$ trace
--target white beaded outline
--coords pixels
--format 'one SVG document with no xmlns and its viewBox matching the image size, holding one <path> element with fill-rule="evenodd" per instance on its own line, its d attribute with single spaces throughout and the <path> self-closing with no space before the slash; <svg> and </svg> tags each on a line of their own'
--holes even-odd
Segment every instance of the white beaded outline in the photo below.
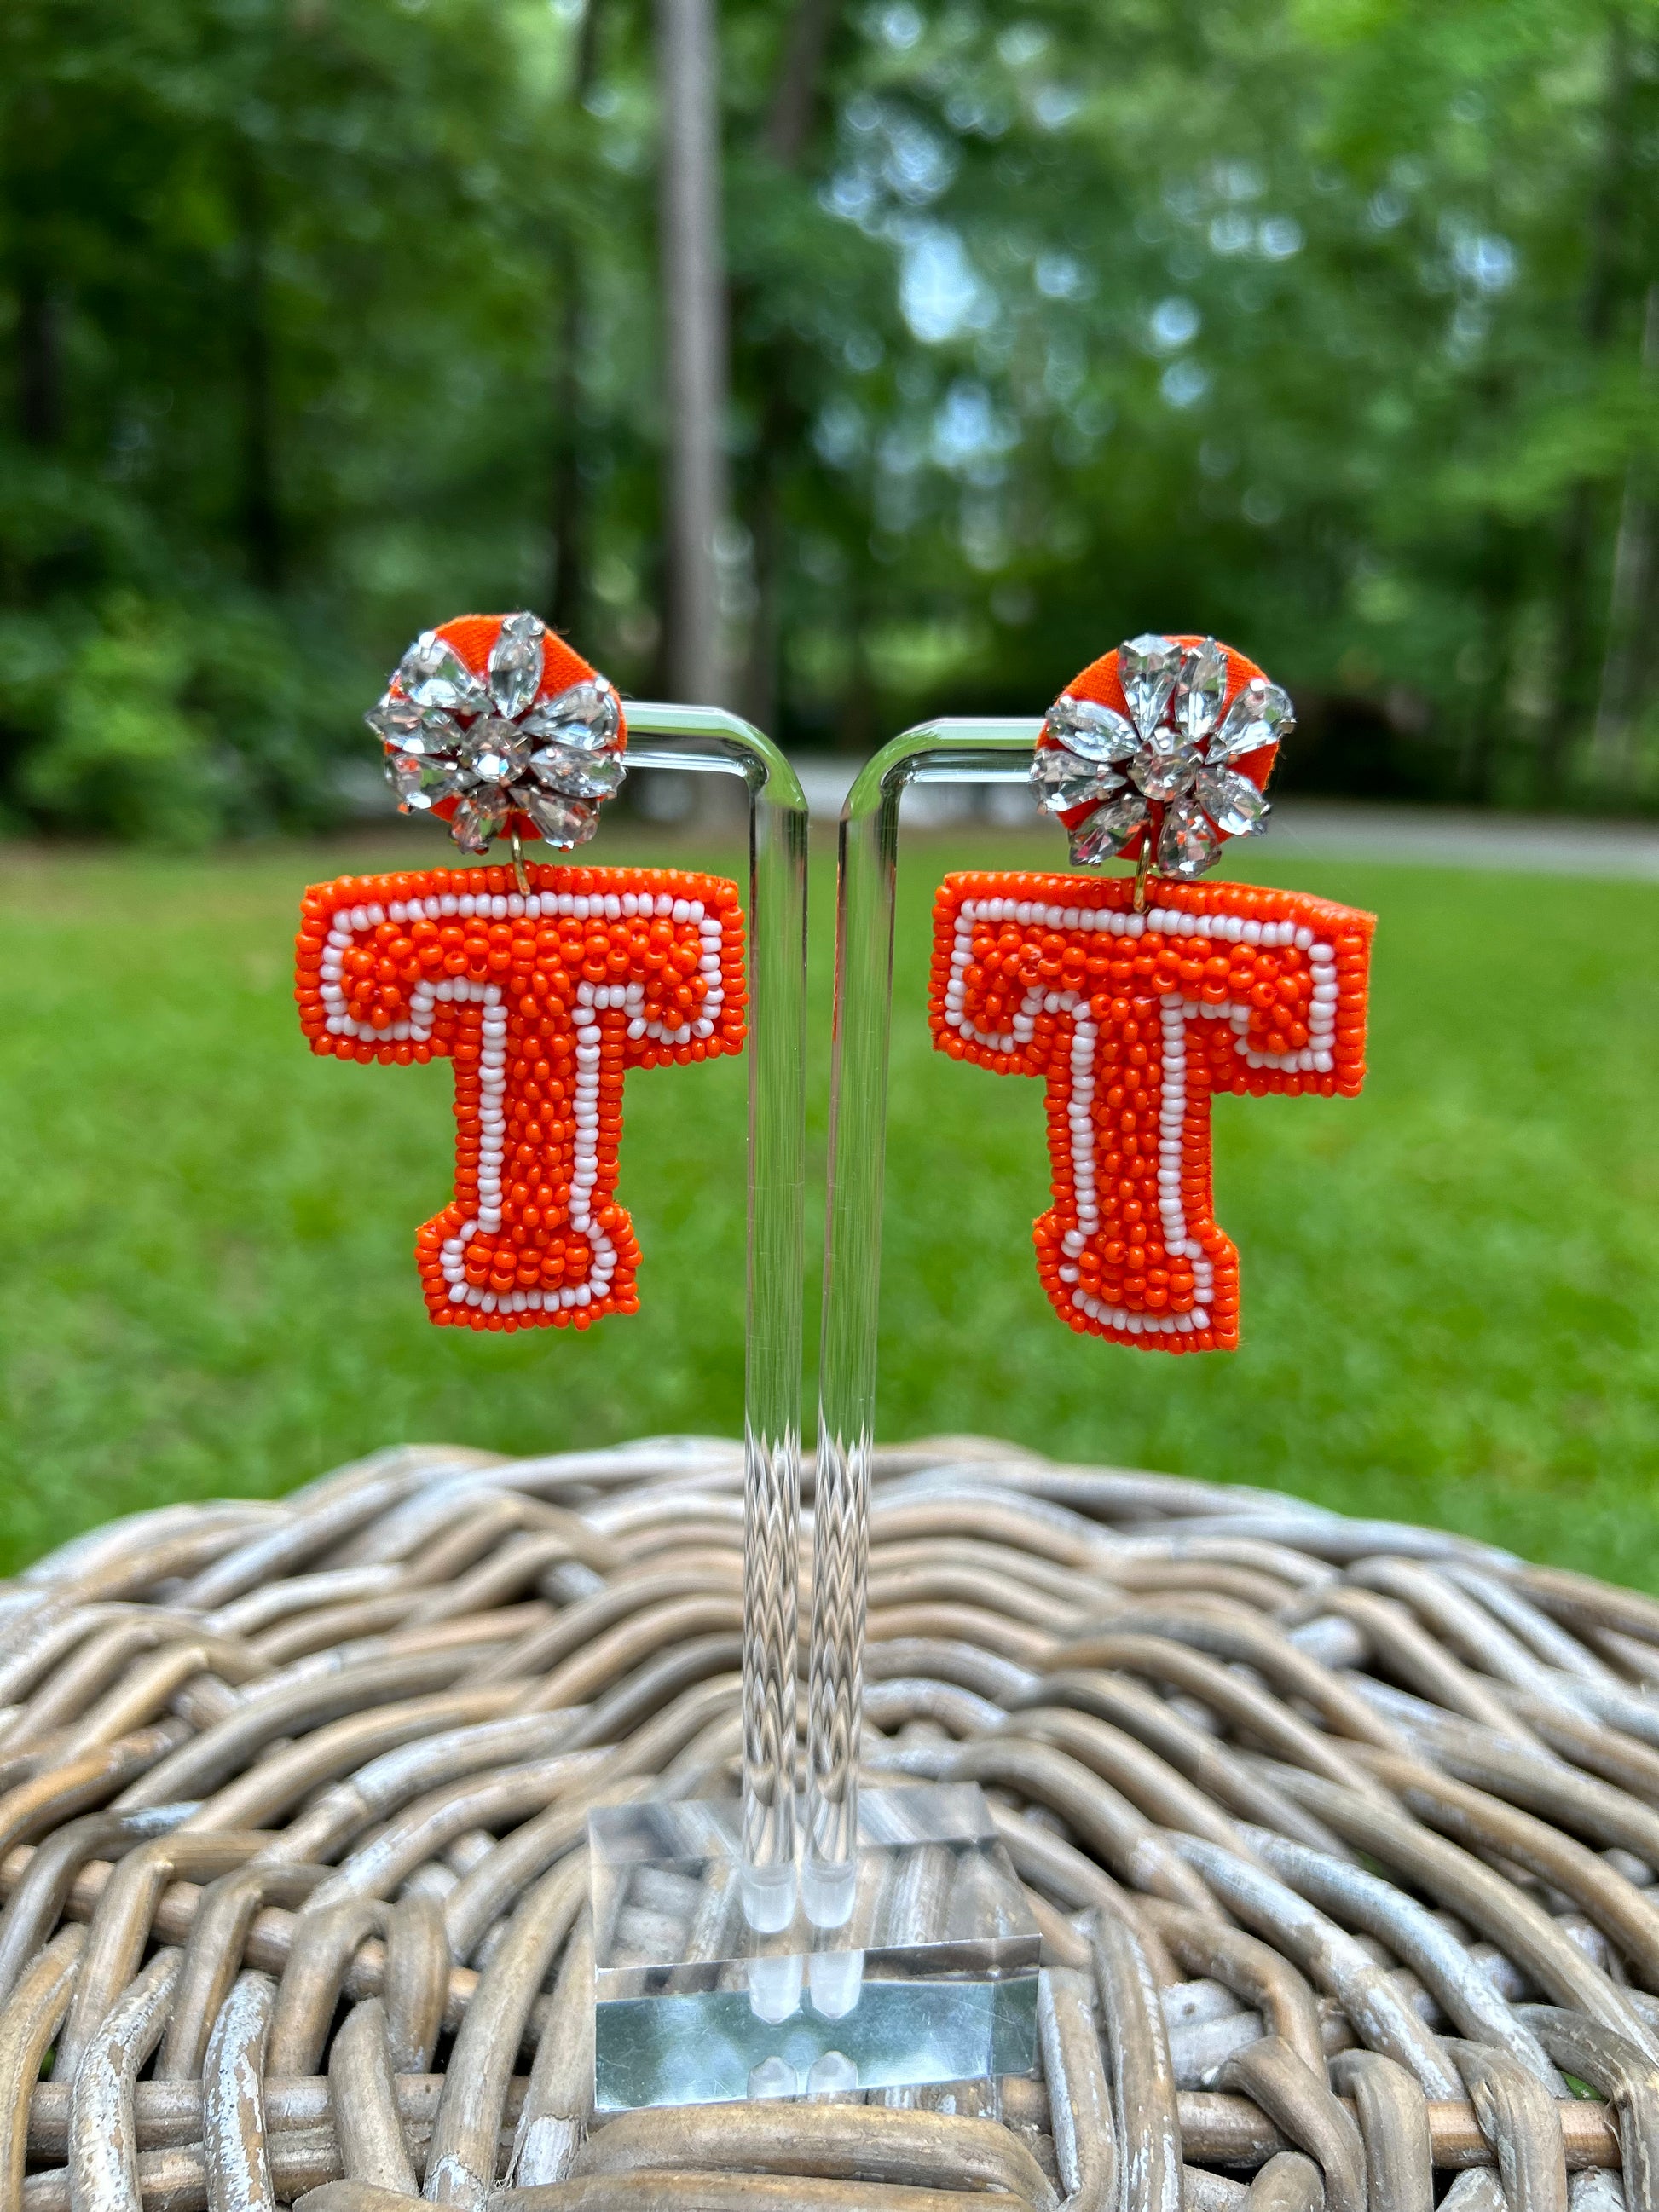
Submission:
<svg viewBox="0 0 1659 2212">
<path fill-rule="evenodd" d="M 1251 1067 L 1273 1066 L 1289 1072 L 1332 1072 L 1339 993 L 1334 949 L 1305 925 L 1154 908 L 1143 915 L 1115 908 L 1049 905 L 1033 901 L 993 897 L 963 900 L 957 910 L 944 1012 L 946 1023 L 965 1038 L 993 1051 L 1013 1054 L 1030 1041 L 1038 1012 L 1070 1013 L 1073 1019 L 1067 1119 L 1077 1226 L 1063 1234 L 1060 1279 L 1073 1284 L 1073 1306 L 1106 1327 L 1130 1335 L 1188 1334 L 1209 1328 L 1214 1265 L 1188 1231 L 1180 1189 L 1187 1111 L 1186 1024 L 1193 1019 L 1226 1019 L 1236 1031 L 1234 1048 Z M 963 1012 L 974 924 L 981 921 L 1099 932 L 1133 939 L 1147 932 L 1300 950 L 1307 955 L 1313 983 L 1307 1046 L 1287 1054 L 1258 1052 L 1246 1042 L 1251 1006 L 1195 1000 L 1176 993 L 1159 994 L 1164 1039 L 1159 1113 L 1158 1189 L 1165 1249 L 1189 1259 L 1194 1275 L 1194 1307 L 1184 1315 L 1143 1315 L 1110 1305 L 1079 1287 L 1077 1261 L 1100 1226 L 1097 1193 L 1093 1059 L 1100 1027 L 1087 1012 L 1091 994 L 1030 988 L 1006 1034 L 981 1033 Z"/>
<path fill-rule="evenodd" d="M 319 988 L 328 1032 L 380 1042 L 428 1040 L 435 1001 L 476 1002 L 482 1005 L 477 1215 L 443 1243 L 440 1258 L 451 1304 L 512 1312 L 585 1307 L 605 1298 L 617 1264 L 614 1244 L 591 1212 L 590 1201 L 599 1168 L 599 1093 L 605 1036 L 598 1015 L 627 1012 L 626 1035 L 631 1041 L 650 1036 L 675 1045 L 714 1036 L 725 999 L 720 963 L 726 932 L 719 911 L 710 915 L 701 899 L 676 898 L 671 893 L 443 893 L 426 898 L 341 906 L 333 912 L 319 963 Z M 576 1068 L 571 1105 L 574 1146 L 568 1213 L 569 1226 L 587 1239 L 593 1259 L 588 1282 L 553 1291 L 517 1289 L 500 1294 L 465 1283 L 464 1252 L 474 1234 L 498 1232 L 506 1128 L 502 1102 L 506 1084 L 507 1021 L 500 986 L 453 977 L 411 988 L 409 1018 L 379 1030 L 344 1012 L 343 957 L 356 933 L 383 924 L 454 919 L 630 919 L 646 916 L 697 926 L 702 944 L 698 969 L 708 986 L 701 1015 L 673 1027 L 642 1015 L 644 986 L 579 983 L 573 1016 Z"/>
</svg>

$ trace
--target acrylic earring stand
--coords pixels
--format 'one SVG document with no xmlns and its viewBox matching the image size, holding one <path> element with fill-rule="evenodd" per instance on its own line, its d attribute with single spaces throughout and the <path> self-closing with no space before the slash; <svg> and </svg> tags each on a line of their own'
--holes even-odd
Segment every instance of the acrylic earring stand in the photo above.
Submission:
<svg viewBox="0 0 1659 2212">
<path fill-rule="evenodd" d="M 1027 767 L 1038 724 L 966 726 L 971 743 L 921 761 L 914 734 L 889 746 L 856 784 L 842 823 L 829 1216 L 804 1813 L 798 1866 L 794 1802 L 798 1460 L 782 1410 L 799 1358 L 799 1064 L 770 1033 L 799 1002 L 805 941 L 777 886 L 751 893 L 751 954 L 758 984 L 751 1006 L 751 1148 L 769 1132 L 778 1164 L 793 1161 L 794 1275 L 786 1282 L 782 1198 L 751 1149 L 751 1248 L 770 1237 L 769 1257 L 751 1256 L 749 1321 L 750 1416 L 744 1558 L 744 1798 L 738 1819 L 720 1801 L 652 1802 L 592 1815 L 597 2098 L 601 2109 L 911 2086 L 1029 2071 L 1035 2057 L 1038 1932 L 979 1790 L 973 1784 L 858 1790 L 896 815 L 899 790 L 917 775 L 985 774 L 987 728 Z M 662 741 L 745 727 L 702 711 L 629 705 L 630 761 L 700 769 L 707 757 L 659 746 Z M 750 783 L 758 826 L 777 768 L 765 746 L 767 775 Z M 655 1907 L 659 1940 L 639 1943 Z"/>
</svg>

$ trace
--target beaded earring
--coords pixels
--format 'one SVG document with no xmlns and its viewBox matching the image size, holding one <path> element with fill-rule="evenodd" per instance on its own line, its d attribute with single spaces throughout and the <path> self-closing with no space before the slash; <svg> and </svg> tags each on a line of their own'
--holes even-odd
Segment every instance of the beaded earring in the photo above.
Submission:
<svg viewBox="0 0 1659 2212">
<path fill-rule="evenodd" d="M 1239 1343 L 1237 1250 L 1213 1219 L 1209 1109 L 1217 1093 L 1354 1096 L 1363 1084 L 1368 969 L 1374 916 L 1304 894 L 1232 884 L 1200 884 L 1227 839 L 1261 830 L 1268 810 L 1263 792 L 1280 739 L 1294 726 L 1290 699 L 1251 662 L 1207 637 L 1143 635 L 1092 662 L 1048 711 L 1031 765 L 1037 804 L 1066 824 L 1073 864 L 1135 860 L 1133 878 L 1003 872 L 951 875 L 937 894 L 930 1019 L 937 1049 L 997 1072 L 1044 1078 L 1054 1204 L 1034 1224 L 1038 1273 L 1052 1304 L 1073 1329 L 1152 1351 L 1231 1350 Z"/>
<path fill-rule="evenodd" d="M 636 1311 L 639 1250 L 628 1213 L 616 1200 L 624 1076 L 629 1069 L 704 1060 L 743 1048 L 745 996 L 743 926 L 736 884 L 679 870 L 564 866 L 526 862 L 524 840 L 568 848 L 586 841 L 625 775 L 626 721 L 613 687 L 531 614 L 464 617 L 423 634 L 408 651 L 368 720 L 385 743 L 386 770 L 402 811 L 436 815 L 465 851 L 482 856 L 496 836 L 511 838 L 512 865 L 343 877 L 305 892 L 296 952 L 300 1021 L 315 1054 L 363 1062 L 453 1061 L 458 1146 L 453 1197 L 416 1234 L 416 1261 L 433 1322 L 495 1330 L 587 1325 L 605 1313 Z"/>
</svg>

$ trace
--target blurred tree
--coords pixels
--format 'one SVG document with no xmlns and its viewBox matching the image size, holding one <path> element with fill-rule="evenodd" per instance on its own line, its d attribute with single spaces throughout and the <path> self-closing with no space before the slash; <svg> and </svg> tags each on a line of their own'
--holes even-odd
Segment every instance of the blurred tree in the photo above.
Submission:
<svg viewBox="0 0 1659 2212">
<path fill-rule="evenodd" d="M 655 0 L 659 125 L 659 253 L 667 407 L 664 669 L 671 697 L 725 703 L 726 665 L 718 568 L 729 515 L 725 422 L 728 396 L 728 340 L 721 205 L 719 64 L 713 0 Z"/>
<path fill-rule="evenodd" d="M 558 333 L 553 384 L 551 517 L 552 563 L 545 595 L 549 619 L 566 635 L 585 631 L 588 588 L 587 496 L 581 464 L 582 416 L 584 413 L 583 369 L 590 277 L 579 232 L 568 222 L 559 227 L 553 262 Z M 576 112 L 585 108 L 597 85 L 601 0 L 586 0 L 579 18 L 570 85 L 571 101 Z"/>
<path fill-rule="evenodd" d="M 1040 706 L 1094 652 L 1145 625 L 1214 628 L 1248 647 L 1297 694 L 1304 721 L 1285 774 L 1304 787 L 1522 803 L 1650 805 L 1659 799 L 1659 0 L 1326 0 L 1029 1 L 1012 15 L 972 0 L 722 0 L 717 78 L 698 40 L 709 1 L 424 0 L 15 0 L 0 16 L 0 327 L 11 388 L 0 413 L 0 805 L 13 822 L 185 836 L 327 816 L 374 770 L 356 715 L 413 629 L 460 605 L 541 605 L 625 684 L 723 685 L 789 741 L 866 745 L 924 708 Z M 729 285 L 730 401 L 720 400 L 721 263 Z"/>
</svg>

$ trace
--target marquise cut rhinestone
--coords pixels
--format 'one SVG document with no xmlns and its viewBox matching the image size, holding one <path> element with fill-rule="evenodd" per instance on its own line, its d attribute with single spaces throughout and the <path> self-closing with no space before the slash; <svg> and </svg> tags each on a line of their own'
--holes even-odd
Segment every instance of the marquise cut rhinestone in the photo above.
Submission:
<svg viewBox="0 0 1659 2212">
<path fill-rule="evenodd" d="M 1213 639 L 1207 638 L 1184 653 L 1175 695 L 1175 721 L 1184 734 L 1195 741 L 1204 738 L 1213 728 L 1225 697 L 1228 672 L 1225 653 Z"/>
<path fill-rule="evenodd" d="M 560 847 L 571 847 L 588 841 L 599 825 L 597 806 L 554 790 L 532 788 L 514 795 L 518 805 L 546 841 Z"/>
<path fill-rule="evenodd" d="M 1115 856 L 1122 844 L 1149 821 L 1147 801 L 1136 791 L 1127 790 L 1103 804 L 1070 831 L 1070 855 L 1075 865 L 1094 865 Z"/>
<path fill-rule="evenodd" d="M 1136 750 L 1140 741 L 1137 730 L 1125 717 L 1108 705 L 1065 694 L 1050 708 L 1045 724 L 1045 733 L 1070 751 L 1089 760 L 1109 764 L 1126 761 Z"/>
<path fill-rule="evenodd" d="M 623 784 L 626 771 L 620 755 L 578 751 L 559 743 L 544 746 L 530 756 L 530 773 L 550 791 L 582 800 L 599 801 L 612 797 Z"/>
<path fill-rule="evenodd" d="M 535 699 L 543 678 L 544 628 L 539 619 L 532 613 L 520 612 L 506 617 L 488 658 L 488 686 L 497 713 L 505 718 L 516 719 L 525 714 Z"/>
<path fill-rule="evenodd" d="M 491 706 L 489 692 L 450 644 L 434 632 L 424 632 L 405 653 L 396 674 L 404 696 L 417 706 L 468 714 L 483 713 Z"/>
<path fill-rule="evenodd" d="M 1121 646 L 1118 652 L 1118 673 L 1136 729 L 1147 738 L 1163 720 L 1182 670 L 1183 649 L 1169 638 L 1152 634 L 1145 634 Z"/>
<path fill-rule="evenodd" d="M 1156 859 L 1159 872 L 1171 877 L 1194 878 L 1206 872 L 1218 855 L 1221 836 L 1194 798 L 1182 796 L 1168 807 L 1160 829 Z"/>
<path fill-rule="evenodd" d="M 1097 762 L 1080 757 L 1066 747 L 1042 747 L 1034 756 L 1030 776 L 1038 806 L 1044 811 L 1059 816 L 1079 805 L 1097 804 L 1123 788 L 1123 779 L 1115 769 Z"/>
<path fill-rule="evenodd" d="M 454 753 L 463 733 L 462 726 L 449 714 L 437 708 L 422 708 L 390 691 L 363 717 L 368 726 L 387 742 L 405 751 L 438 756 Z"/>
<path fill-rule="evenodd" d="M 460 799 L 451 819 L 451 831 L 456 843 L 468 852 L 480 855 L 488 852 L 491 841 L 503 834 L 507 825 L 511 806 L 507 793 L 498 787 L 480 785 L 466 792 Z"/>
<path fill-rule="evenodd" d="M 1258 677 L 1247 683 L 1231 702 L 1219 728 L 1211 738 L 1206 751 L 1212 764 L 1230 762 L 1251 752 L 1279 743 L 1295 726 L 1294 713 L 1288 695 L 1279 686 Z"/>
<path fill-rule="evenodd" d="M 433 755 L 388 745 L 384 758 L 384 770 L 402 812 L 428 812 L 441 799 L 456 795 L 465 787 L 466 780 L 456 763 Z"/>
<path fill-rule="evenodd" d="M 578 684 L 553 696 L 538 701 L 522 718 L 520 727 L 535 740 L 586 752 L 608 750 L 615 745 L 621 725 L 620 706 L 614 689 L 600 677 Z"/>
<path fill-rule="evenodd" d="M 1259 787 L 1250 778 L 1228 768 L 1206 764 L 1200 769 L 1194 781 L 1194 793 L 1200 803 L 1218 828 L 1229 836 L 1251 834 L 1261 828 L 1269 807 Z"/>
</svg>

